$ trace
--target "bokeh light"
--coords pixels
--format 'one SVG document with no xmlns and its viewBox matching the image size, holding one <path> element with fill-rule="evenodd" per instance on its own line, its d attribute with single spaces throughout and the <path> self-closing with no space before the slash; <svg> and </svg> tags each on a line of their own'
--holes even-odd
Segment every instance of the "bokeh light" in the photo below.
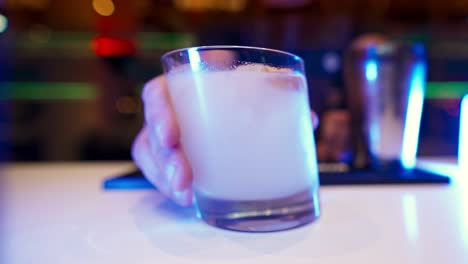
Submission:
<svg viewBox="0 0 468 264">
<path fill-rule="evenodd" d="M 225 0 L 221 1 L 211 0 L 173 0 L 174 3 L 177 9 L 192 11 L 216 10 L 232 12 L 239 12 L 245 9 L 247 5 L 248 1 L 246 0 Z"/>
<path fill-rule="evenodd" d="M 340 67 L 340 60 L 339 55 L 333 52 L 328 52 L 324 54 L 322 58 L 322 65 L 326 72 L 329 73 L 334 73 L 338 71 Z"/>
<path fill-rule="evenodd" d="M 112 0 L 93 0 L 92 4 L 94 9 L 99 15 L 106 16 L 110 16 L 114 13 L 115 9 L 115 6 Z"/>
<path fill-rule="evenodd" d="M 138 103 L 133 97 L 127 96 L 122 96 L 116 100 L 115 105 L 118 112 L 124 114 L 130 114 L 137 113 L 139 109 L 139 107 Z"/>
<path fill-rule="evenodd" d="M 7 17 L 1 14 L 0 15 L 0 33 L 1 33 L 5 32 L 8 26 L 8 21 Z"/>
</svg>

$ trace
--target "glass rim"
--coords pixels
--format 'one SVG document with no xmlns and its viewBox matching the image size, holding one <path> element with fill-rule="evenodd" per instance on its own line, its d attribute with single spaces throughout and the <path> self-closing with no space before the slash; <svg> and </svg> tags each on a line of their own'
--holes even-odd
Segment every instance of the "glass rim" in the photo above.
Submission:
<svg viewBox="0 0 468 264">
<path fill-rule="evenodd" d="M 426 52 L 425 44 L 418 42 L 412 42 L 392 41 L 388 41 L 390 42 L 369 45 L 364 47 L 352 47 L 346 51 L 346 53 L 359 55 L 372 56 L 389 56 L 396 55 L 402 51 L 408 51 L 415 56 L 425 56 Z"/>
<path fill-rule="evenodd" d="M 161 61 L 163 61 L 168 57 L 180 52 L 187 52 L 190 50 L 200 51 L 201 50 L 226 50 L 231 49 L 248 50 L 263 51 L 281 54 L 292 57 L 294 59 L 299 61 L 302 65 L 304 64 L 304 60 L 299 56 L 293 53 L 276 49 L 267 48 L 261 47 L 250 46 L 234 45 L 205 45 L 203 46 L 198 46 L 182 48 L 166 52 L 161 57 Z"/>
</svg>

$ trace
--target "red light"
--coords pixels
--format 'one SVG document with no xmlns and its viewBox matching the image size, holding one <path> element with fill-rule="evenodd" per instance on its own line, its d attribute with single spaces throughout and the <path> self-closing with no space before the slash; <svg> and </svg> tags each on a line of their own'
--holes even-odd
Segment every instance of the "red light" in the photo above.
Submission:
<svg viewBox="0 0 468 264">
<path fill-rule="evenodd" d="M 127 39 L 111 37 L 100 36 L 93 39 L 91 43 L 91 48 L 97 56 L 102 57 L 119 57 L 133 55 L 136 53 L 136 47 L 133 41 Z"/>
</svg>

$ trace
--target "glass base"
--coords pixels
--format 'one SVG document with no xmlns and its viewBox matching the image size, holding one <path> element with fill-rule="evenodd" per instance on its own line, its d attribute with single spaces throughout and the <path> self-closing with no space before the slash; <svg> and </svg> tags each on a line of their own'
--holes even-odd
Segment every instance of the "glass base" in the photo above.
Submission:
<svg viewBox="0 0 468 264">
<path fill-rule="evenodd" d="M 220 200 L 205 196 L 199 193 L 196 194 L 197 204 L 202 219 L 209 224 L 220 228 L 237 231 L 248 232 L 270 232 L 290 229 L 310 223 L 318 219 L 320 214 L 318 196 L 310 191 L 303 191 L 294 195 L 278 199 L 265 200 L 259 201 L 240 201 Z"/>
</svg>

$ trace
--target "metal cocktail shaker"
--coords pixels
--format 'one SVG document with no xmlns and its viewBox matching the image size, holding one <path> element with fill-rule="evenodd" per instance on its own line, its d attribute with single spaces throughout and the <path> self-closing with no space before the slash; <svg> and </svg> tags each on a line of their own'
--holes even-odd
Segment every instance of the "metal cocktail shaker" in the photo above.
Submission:
<svg viewBox="0 0 468 264">
<path fill-rule="evenodd" d="M 354 155 L 353 164 L 354 168 L 362 168 L 369 167 L 381 168 L 391 164 L 401 165 L 405 169 L 412 169 L 415 165 L 424 95 L 426 72 L 426 67 L 424 46 L 416 44 L 406 44 L 393 42 L 379 36 L 369 36 L 357 40 L 347 52 L 345 59 L 344 75 L 347 95 L 347 103 L 351 114 L 353 151 Z"/>
</svg>

